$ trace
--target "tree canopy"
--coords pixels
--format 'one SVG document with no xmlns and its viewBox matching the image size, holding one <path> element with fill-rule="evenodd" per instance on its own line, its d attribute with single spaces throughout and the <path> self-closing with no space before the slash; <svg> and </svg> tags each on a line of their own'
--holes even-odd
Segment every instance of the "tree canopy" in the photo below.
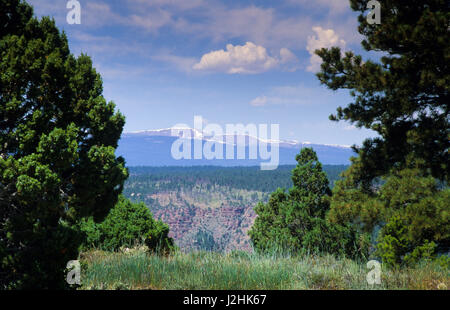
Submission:
<svg viewBox="0 0 450 310">
<path fill-rule="evenodd" d="M 70 52 L 66 35 L 58 30 L 53 19 L 46 17 L 40 19 L 34 18 L 32 9 L 26 2 L 18 0 L 0 0 L 0 287 L 11 287 L 26 288 L 31 287 L 52 288 L 65 286 L 64 270 L 67 262 L 77 258 L 78 236 L 73 225 L 82 217 L 92 216 L 98 221 L 104 218 L 117 201 L 127 175 L 123 158 L 114 155 L 125 121 L 124 116 L 116 111 L 114 103 L 106 101 L 102 94 L 103 89 L 101 77 L 92 66 L 92 60 L 86 55 L 74 56 Z"/>
<path fill-rule="evenodd" d="M 387 173 L 393 168 L 418 166 L 440 180 L 449 180 L 449 163 L 450 129 L 449 125 L 450 51 L 449 35 L 450 23 L 450 12 L 447 0 L 414 0 L 410 1 L 394 0 L 381 1 L 381 24 L 371 24 L 366 20 L 368 0 L 350 0 L 351 8 L 360 13 L 358 30 L 364 37 L 362 45 L 366 51 L 383 52 L 380 63 L 370 60 L 366 60 L 350 51 L 344 53 L 337 47 L 315 51 L 324 60 L 317 78 L 332 90 L 349 89 L 354 101 L 345 107 L 339 107 L 336 114 L 331 116 L 331 120 L 347 120 L 359 127 L 370 128 L 378 133 L 379 137 L 365 140 L 363 146 L 359 149 L 360 167 L 359 179 L 366 182 Z"/>
<path fill-rule="evenodd" d="M 324 60 L 317 78 L 332 90 L 349 89 L 354 101 L 344 108 L 339 107 L 335 115 L 329 116 L 333 120 L 345 120 L 376 131 L 380 137 L 365 140 L 361 148 L 356 148 L 358 156 L 353 158 L 351 167 L 343 173 L 343 179 L 336 182 L 331 200 L 331 206 L 328 218 L 331 222 L 349 225 L 360 231 L 371 235 L 376 247 L 375 255 L 390 265 L 414 263 L 423 258 L 430 258 L 440 252 L 445 253 L 449 250 L 450 200 L 448 185 L 449 177 L 449 164 L 450 128 L 449 124 L 450 52 L 449 30 L 450 12 L 447 0 L 416 0 L 412 1 L 386 0 L 381 3 L 381 24 L 370 24 L 366 18 L 368 0 L 350 0 L 352 9 L 360 12 L 358 30 L 366 38 L 361 42 L 365 50 L 382 52 L 381 62 L 370 60 L 363 61 L 362 57 L 351 52 L 343 52 L 337 47 L 315 51 Z M 380 186 L 380 178 L 384 179 L 384 184 Z"/>
</svg>

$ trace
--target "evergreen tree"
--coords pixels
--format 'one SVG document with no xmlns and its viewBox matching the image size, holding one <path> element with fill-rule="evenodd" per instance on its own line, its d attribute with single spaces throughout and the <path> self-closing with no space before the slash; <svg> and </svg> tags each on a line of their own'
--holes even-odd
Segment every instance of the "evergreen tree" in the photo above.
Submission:
<svg viewBox="0 0 450 310">
<path fill-rule="evenodd" d="M 351 174 L 351 170 L 345 173 L 348 177 L 338 182 L 333 191 L 332 206 L 328 215 L 329 221 L 343 224 L 352 223 L 355 228 L 370 234 L 375 231 L 379 231 L 378 237 L 373 241 L 377 241 L 375 255 L 379 257 L 386 263 L 390 265 L 411 264 L 418 262 L 422 258 L 433 258 L 438 252 L 447 253 L 450 248 L 450 188 L 441 189 L 437 181 L 432 176 L 425 176 L 419 168 L 394 171 L 385 178 L 385 182 L 375 193 L 366 193 L 358 189 L 353 188 Z"/>
<path fill-rule="evenodd" d="M 363 61 L 361 57 L 347 51 L 343 56 L 339 48 L 322 49 L 315 52 L 324 60 L 317 78 L 331 89 L 350 89 L 355 101 L 344 108 L 339 107 L 336 114 L 329 119 L 350 121 L 358 127 L 370 128 L 378 133 L 379 137 L 365 140 L 361 148 L 355 148 L 359 156 L 352 159 L 352 165 L 343 175 L 344 179 L 336 182 L 333 193 L 329 218 L 332 222 L 352 225 L 359 230 L 371 234 L 378 232 L 377 255 L 391 265 L 416 261 L 422 257 L 430 257 L 440 249 L 448 249 L 450 199 L 447 188 L 439 188 L 436 178 L 446 184 L 449 180 L 449 164 L 450 128 L 449 124 L 450 50 L 449 36 L 450 16 L 449 3 L 445 0 L 416 0 L 412 1 L 386 0 L 381 2 L 381 24 L 370 24 L 366 17 L 368 0 L 350 0 L 352 10 L 360 12 L 358 30 L 366 38 L 361 42 L 365 50 L 384 52 L 380 63 L 371 60 Z M 386 183 L 382 186 L 378 181 L 381 176 Z"/>
<path fill-rule="evenodd" d="M 365 250 L 358 247 L 355 234 L 350 228 L 328 222 L 325 218 L 329 208 L 329 197 L 330 191 L 326 174 L 323 170 L 315 152 L 310 148 L 303 148 L 296 158 L 298 163 L 292 172 L 293 187 L 286 193 L 282 188 L 272 193 L 268 203 L 259 203 L 254 210 L 258 215 L 253 226 L 249 232 L 253 244 L 258 251 L 269 251 L 275 249 L 291 252 L 296 252 L 303 250 L 314 252 L 324 252 L 353 255 L 362 254 Z"/>
<path fill-rule="evenodd" d="M 366 140 L 359 150 L 360 161 L 355 180 L 367 187 L 373 178 L 389 173 L 391 168 L 406 168 L 419 159 L 421 169 L 441 180 L 449 181 L 449 166 L 450 128 L 449 124 L 450 52 L 449 30 L 450 26 L 450 13 L 448 1 L 444 0 L 386 0 L 381 2 L 381 24 L 370 24 L 366 17 L 368 0 L 350 0 L 352 10 L 360 12 L 358 30 L 366 38 L 361 42 L 365 50 L 385 53 L 380 63 L 369 60 L 363 61 L 362 57 L 349 52 L 342 56 L 340 48 L 322 49 L 315 52 L 324 60 L 317 78 L 331 89 L 350 89 L 355 101 L 344 108 L 339 107 L 336 115 L 329 116 L 333 120 L 347 120 L 359 127 L 370 128 L 378 133 L 379 137 Z"/>
<path fill-rule="evenodd" d="M 68 261 L 77 258 L 80 239 L 75 225 L 82 217 L 93 216 L 95 220 L 102 220 L 117 201 L 127 175 L 123 159 L 114 155 L 124 124 L 124 117 L 115 110 L 115 104 L 106 101 L 102 95 L 102 79 L 93 67 L 90 58 L 85 55 L 75 57 L 70 53 L 66 36 L 57 29 L 54 20 L 46 17 L 39 20 L 33 16 L 32 8 L 22 0 L 0 0 L 0 288 L 65 288 L 65 267 Z"/>
</svg>

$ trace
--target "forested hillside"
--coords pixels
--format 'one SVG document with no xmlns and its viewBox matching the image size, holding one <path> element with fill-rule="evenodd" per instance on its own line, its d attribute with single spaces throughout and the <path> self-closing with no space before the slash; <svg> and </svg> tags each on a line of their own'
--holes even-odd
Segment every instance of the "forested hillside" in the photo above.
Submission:
<svg viewBox="0 0 450 310">
<path fill-rule="evenodd" d="M 292 186 L 291 173 L 296 165 L 283 165 L 272 171 L 262 170 L 258 167 L 222 167 L 212 166 L 190 167 L 129 167 L 130 176 L 127 181 L 124 193 L 127 195 L 137 191 L 142 194 L 152 194 L 166 190 L 175 190 L 179 188 L 193 188 L 197 183 L 213 184 L 242 189 L 266 192 L 270 192 L 280 187 L 288 188 Z M 324 170 L 327 174 L 331 187 L 333 187 L 334 182 L 339 179 L 339 174 L 349 166 L 343 165 L 324 165 Z"/>
<path fill-rule="evenodd" d="M 247 231 L 252 226 L 255 216 L 253 208 L 260 201 L 267 201 L 269 194 L 278 188 L 288 189 L 292 186 L 291 173 L 295 166 L 281 166 L 277 169 L 272 171 L 264 171 L 257 167 L 223 167 L 206 166 L 202 167 L 131 167 L 129 171 L 130 175 L 125 185 L 124 192 L 125 196 L 136 202 L 144 202 L 156 217 L 169 225 L 171 234 L 178 246 L 185 250 L 192 249 L 206 249 L 219 251 L 237 249 L 249 250 L 250 246 Z M 325 165 L 324 169 L 328 176 L 331 188 L 335 181 L 339 179 L 339 174 L 348 167 L 342 165 Z"/>
</svg>

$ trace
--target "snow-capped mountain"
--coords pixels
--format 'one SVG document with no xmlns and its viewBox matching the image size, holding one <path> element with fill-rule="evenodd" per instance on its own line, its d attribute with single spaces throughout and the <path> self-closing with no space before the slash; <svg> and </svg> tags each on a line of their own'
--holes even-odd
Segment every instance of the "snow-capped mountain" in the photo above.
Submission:
<svg viewBox="0 0 450 310">
<path fill-rule="evenodd" d="M 246 156 L 245 159 L 237 159 L 237 155 L 232 159 L 193 159 L 194 156 L 188 159 L 174 159 L 171 151 L 173 143 L 177 140 L 181 140 L 191 145 L 191 150 L 195 147 L 193 141 L 197 141 L 197 146 L 200 140 L 203 147 L 208 141 L 210 145 L 215 143 L 222 144 L 224 149 L 228 147 L 244 147 L 247 155 L 252 148 L 257 148 L 260 144 L 264 145 L 272 143 L 278 143 L 279 149 L 279 165 L 296 164 L 295 157 L 303 147 L 312 147 L 317 153 L 320 161 L 324 164 L 349 164 L 349 158 L 355 154 L 349 146 L 335 145 L 316 144 L 308 142 L 300 142 L 293 140 L 278 140 L 262 139 L 248 134 L 240 135 L 235 134 L 231 135 L 224 134 L 215 136 L 192 128 L 184 127 L 170 128 L 151 130 L 147 130 L 123 133 L 118 148 L 117 153 L 125 158 L 128 166 L 187 166 L 206 165 L 229 166 L 253 166 L 258 165 L 264 160 L 258 159 L 249 159 L 250 156 Z"/>
</svg>

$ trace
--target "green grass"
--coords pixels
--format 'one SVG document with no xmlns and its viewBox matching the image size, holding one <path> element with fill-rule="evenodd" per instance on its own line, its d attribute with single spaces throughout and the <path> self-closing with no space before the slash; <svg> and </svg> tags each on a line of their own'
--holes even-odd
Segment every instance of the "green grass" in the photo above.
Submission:
<svg viewBox="0 0 450 310">
<path fill-rule="evenodd" d="M 373 286 L 366 283 L 367 270 L 365 263 L 360 263 L 344 258 L 336 258 L 330 255 L 318 256 L 305 255 L 296 257 L 287 257 L 251 254 L 240 252 L 225 254 L 209 252 L 178 253 L 168 256 L 151 255 L 137 250 L 130 254 L 98 251 L 91 251 L 82 254 L 80 259 L 83 267 L 81 278 L 82 282 L 82 289 L 194 289 L 242 290 L 271 289 L 279 290 L 302 289 L 444 289 L 450 287 L 450 276 L 448 268 L 444 268 L 435 263 L 425 263 L 415 268 L 408 268 L 397 270 L 382 269 L 382 284 Z"/>
</svg>

